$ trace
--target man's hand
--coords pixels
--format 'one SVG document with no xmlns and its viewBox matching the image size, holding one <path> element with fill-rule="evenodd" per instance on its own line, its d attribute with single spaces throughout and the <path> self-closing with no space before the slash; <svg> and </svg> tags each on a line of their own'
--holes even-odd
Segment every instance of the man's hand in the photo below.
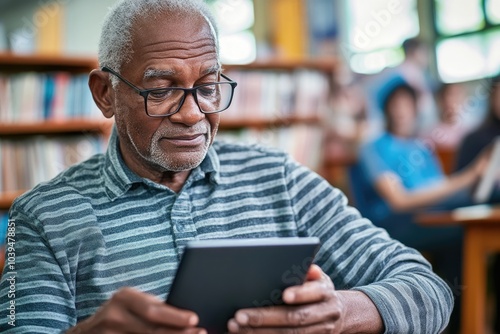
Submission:
<svg viewBox="0 0 500 334">
<path fill-rule="evenodd" d="M 361 292 L 353 291 L 340 292 L 335 290 L 333 283 L 327 275 L 317 266 L 313 265 L 308 271 L 307 280 L 303 285 L 288 288 L 283 293 L 283 300 L 286 305 L 261 308 L 255 308 L 239 310 L 228 323 L 228 328 L 231 333 L 339 333 L 359 332 L 370 333 L 380 333 L 383 329 L 382 321 L 378 312 L 369 298 Z"/>
<path fill-rule="evenodd" d="M 135 333 L 140 334 L 182 333 L 197 334 L 207 333 L 206 331 L 196 327 L 199 321 L 197 315 L 192 312 L 175 308 L 166 304 L 154 296 L 149 295 L 130 288 L 124 288 L 115 293 L 111 299 L 107 302 L 92 316 L 66 332 L 68 334 L 84 333 L 115 334 Z"/>
</svg>

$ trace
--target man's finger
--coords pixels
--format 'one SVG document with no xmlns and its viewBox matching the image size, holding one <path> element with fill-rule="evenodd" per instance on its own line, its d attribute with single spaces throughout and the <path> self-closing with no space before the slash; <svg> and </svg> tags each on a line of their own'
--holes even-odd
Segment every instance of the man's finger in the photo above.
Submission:
<svg viewBox="0 0 500 334">
<path fill-rule="evenodd" d="M 290 333 L 305 334 L 328 333 L 333 334 L 341 333 L 341 325 L 334 322 L 329 322 L 327 323 L 317 324 L 301 328 L 240 328 L 236 330 L 229 329 L 230 334 L 231 333 L 260 334 L 279 334 L 281 333 L 286 334 Z"/>
<path fill-rule="evenodd" d="M 306 280 L 308 281 L 321 279 L 323 274 L 323 273 L 322 269 L 318 266 L 314 264 L 312 264 L 309 269 L 306 276 Z"/>
<path fill-rule="evenodd" d="M 329 277 L 322 271 L 320 267 L 316 265 L 312 265 L 309 270 L 307 276 L 307 280 L 303 285 L 289 287 L 283 291 L 283 301 L 288 304 L 303 304 L 307 303 L 320 302 L 325 300 L 333 295 L 335 289 L 333 283 Z"/>
<path fill-rule="evenodd" d="M 116 293 L 112 298 L 112 302 L 114 300 L 124 306 L 127 310 L 148 322 L 159 325 L 181 328 L 195 327 L 199 321 L 197 315 L 193 312 L 176 308 L 166 304 L 154 296 L 129 288 L 125 288 Z"/>
<path fill-rule="evenodd" d="M 111 328 L 115 331 L 121 333 L 144 333 L 151 330 L 144 321 L 124 308 L 110 305 L 105 305 L 104 307 L 91 317 L 83 321 L 79 325 L 79 329 L 75 333 L 83 333 L 100 331 L 107 328 Z M 66 333 L 73 333 L 73 331 L 71 330 Z"/>
<path fill-rule="evenodd" d="M 323 303 L 316 303 L 316 304 L 296 306 L 292 307 L 288 306 L 279 306 L 259 308 L 255 308 L 239 310 L 235 315 L 234 319 L 228 323 L 228 326 L 243 328 L 260 328 L 273 327 L 277 328 L 300 327 L 312 325 L 319 323 L 323 323 L 330 320 L 333 321 L 338 319 L 340 315 L 340 310 L 333 306 L 327 305 Z"/>
<path fill-rule="evenodd" d="M 311 281 L 307 282 L 300 286 L 294 286 L 286 289 L 283 293 L 283 301 L 287 304 L 292 305 L 296 305 L 314 303 L 322 302 L 327 300 L 331 298 L 335 298 L 335 292 L 332 281 L 326 280 Z"/>
</svg>

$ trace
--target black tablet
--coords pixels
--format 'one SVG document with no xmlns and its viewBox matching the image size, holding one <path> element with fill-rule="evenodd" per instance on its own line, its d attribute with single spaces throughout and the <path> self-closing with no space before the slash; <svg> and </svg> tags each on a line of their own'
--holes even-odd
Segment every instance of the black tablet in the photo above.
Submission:
<svg viewBox="0 0 500 334">
<path fill-rule="evenodd" d="M 232 239 L 191 241 L 187 244 L 169 294 L 167 298 L 167 303 L 179 308 L 191 310 L 198 314 L 200 321 L 199 326 L 206 329 L 209 334 L 227 333 L 227 323 L 234 315 L 236 311 L 243 308 L 268 306 L 282 303 L 282 291 L 290 286 L 303 284 L 307 272 L 319 247 L 319 238 L 267 238 L 265 239 Z"/>
</svg>

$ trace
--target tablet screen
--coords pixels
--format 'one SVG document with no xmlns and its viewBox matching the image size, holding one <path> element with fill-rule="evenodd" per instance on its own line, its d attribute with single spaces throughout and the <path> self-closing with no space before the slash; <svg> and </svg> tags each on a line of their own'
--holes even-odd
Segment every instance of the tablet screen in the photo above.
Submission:
<svg viewBox="0 0 500 334">
<path fill-rule="evenodd" d="M 319 238 L 269 238 L 267 239 L 235 239 L 192 241 L 187 244 L 169 294 L 167 298 L 167 303 L 180 308 L 194 311 L 200 318 L 200 327 L 207 329 L 208 333 L 227 333 L 227 323 L 234 315 L 237 310 L 244 308 L 277 305 L 282 303 L 281 295 L 283 290 L 289 286 L 302 284 L 319 246 Z"/>
</svg>

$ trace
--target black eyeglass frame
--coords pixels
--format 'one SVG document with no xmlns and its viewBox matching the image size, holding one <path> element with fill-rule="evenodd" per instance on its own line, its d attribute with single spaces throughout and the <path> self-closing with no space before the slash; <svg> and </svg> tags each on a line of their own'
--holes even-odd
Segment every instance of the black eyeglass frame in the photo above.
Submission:
<svg viewBox="0 0 500 334">
<path fill-rule="evenodd" d="M 141 89 L 133 84 L 129 81 L 124 78 L 118 73 L 107 66 L 103 66 L 101 70 L 112 74 L 119 78 L 123 82 L 144 98 L 145 110 L 146 114 L 150 117 L 154 117 L 159 118 L 164 117 L 168 117 L 178 112 L 182 107 L 185 101 L 187 94 L 191 94 L 193 97 L 200 111 L 204 114 L 212 114 L 219 113 L 226 110 L 231 106 L 232 100 L 234 96 L 234 90 L 238 83 L 221 73 L 221 77 L 227 80 L 227 82 L 214 82 L 202 84 L 191 88 L 173 87 L 163 88 Z M 231 88 L 231 96 L 228 103 L 227 107 L 221 110 L 210 112 L 203 111 L 200 106 L 196 93 L 198 89 L 207 86 L 215 84 L 220 84 L 225 83 L 230 84 Z M 150 115 L 148 111 L 147 104 L 148 95 L 152 92 L 166 91 L 170 91 L 173 90 L 182 90 L 184 94 L 181 100 L 178 105 L 177 109 L 173 112 L 162 115 Z"/>
</svg>

